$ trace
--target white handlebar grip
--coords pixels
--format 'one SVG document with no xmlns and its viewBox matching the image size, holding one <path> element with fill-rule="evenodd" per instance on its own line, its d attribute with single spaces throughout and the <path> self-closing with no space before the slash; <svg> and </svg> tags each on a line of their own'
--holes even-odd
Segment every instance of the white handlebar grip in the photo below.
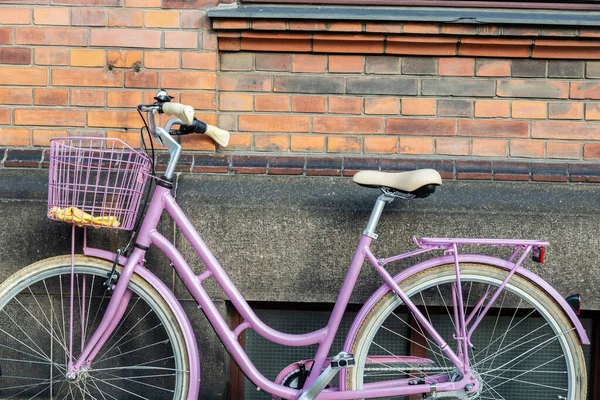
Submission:
<svg viewBox="0 0 600 400">
<path fill-rule="evenodd" d="M 207 124 L 207 126 L 205 134 L 212 138 L 215 142 L 224 147 L 228 145 L 230 137 L 230 133 L 227 131 L 211 125 Z"/>
<path fill-rule="evenodd" d="M 175 116 L 182 120 L 186 125 L 192 124 L 194 119 L 194 110 L 191 106 L 178 103 L 173 103 L 169 102 L 163 104 L 162 109 L 164 113 Z"/>
</svg>

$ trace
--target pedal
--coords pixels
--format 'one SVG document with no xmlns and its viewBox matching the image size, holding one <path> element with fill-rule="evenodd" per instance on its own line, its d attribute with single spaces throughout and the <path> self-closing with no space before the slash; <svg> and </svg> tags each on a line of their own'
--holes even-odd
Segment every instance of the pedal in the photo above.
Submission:
<svg viewBox="0 0 600 400">
<path fill-rule="evenodd" d="M 339 354 L 331 358 L 330 364 L 321 374 L 317 379 L 297 400 L 314 400 L 325 388 L 341 369 L 351 367 L 355 365 L 354 355 L 344 352 L 340 352 Z"/>
</svg>

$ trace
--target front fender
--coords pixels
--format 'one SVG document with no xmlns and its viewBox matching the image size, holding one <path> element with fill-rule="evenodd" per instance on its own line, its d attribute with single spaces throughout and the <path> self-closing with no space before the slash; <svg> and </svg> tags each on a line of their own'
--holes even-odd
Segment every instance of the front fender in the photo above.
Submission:
<svg viewBox="0 0 600 400">
<path fill-rule="evenodd" d="M 147 269 L 138 265 L 135 269 L 135 273 L 150 284 L 163 298 L 167 303 L 175 316 L 182 330 L 186 344 L 190 366 L 190 383 L 188 395 L 188 400 L 194 400 L 198 399 L 200 380 L 200 364 L 199 353 L 196 338 L 190 322 L 183 308 L 170 289 L 155 275 Z M 83 253 L 87 256 L 94 257 L 109 261 L 114 262 L 116 254 L 104 250 L 89 248 L 85 247 Z M 120 264 L 124 265 L 127 261 L 126 257 L 121 256 L 119 260 Z"/>
<path fill-rule="evenodd" d="M 590 344 L 590 341 L 584 328 L 575 313 L 562 296 L 549 284 L 539 276 L 532 272 L 523 268 L 519 268 L 515 273 L 534 283 L 550 296 L 561 308 L 573 325 L 582 344 Z M 344 351 L 348 352 L 365 317 L 371 309 L 383 295 L 389 291 L 389 287 L 384 284 L 377 290 L 373 294 L 365 303 L 355 318 L 346 338 L 344 346 Z M 406 269 L 394 276 L 395 282 L 400 282 L 413 275 L 434 267 L 447 264 L 452 264 L 456 261 L 454 255 L 449 255 L 430 259 Z M 495 257 L 482 255 L 463 254 L 458 256 L 460 262 L 467 262 L 491 265 L 511 271 L 515 264 Z"/>
</svg>

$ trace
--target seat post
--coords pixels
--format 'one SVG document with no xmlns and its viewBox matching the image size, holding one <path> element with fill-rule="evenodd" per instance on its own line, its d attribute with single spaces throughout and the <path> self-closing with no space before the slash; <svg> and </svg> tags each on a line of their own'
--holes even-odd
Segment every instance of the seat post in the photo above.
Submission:
<svg viewBox="0 0 600 400">
<path fill-rule="evenodd" d="M 375 232 L 378 223 L 381 215 L 386 203 L 390 203 L 394 200 L 394 196 L 388 193 L 384 193 L 379 196 L 375 204 L 373 209 L 368 223 L 366 228 L 363 232 L 363 234 L 377 240 L 378 235 Z"/>
</svg>

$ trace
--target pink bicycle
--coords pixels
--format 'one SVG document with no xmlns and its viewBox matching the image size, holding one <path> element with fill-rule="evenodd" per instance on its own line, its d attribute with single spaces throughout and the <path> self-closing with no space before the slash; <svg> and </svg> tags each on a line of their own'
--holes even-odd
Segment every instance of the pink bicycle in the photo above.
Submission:
<svg viewBox="0 0 600 400">
<path fill-rule="evenodd" d="M 436 238 L 414 238 L 415 251 L 380 259 L 369 250 L 384 206 L 397 198 L 428 197 L 442 181 L 434 169 L 396 173 L 364 171 L 353 176 L 356 184 L 382 189 L 361 237 L 327 326 L 302 335 L 275 331 L 260 320 L 241 295 L 171 195 L 172 180 L 181 150 L 173 135 L 204 133 L 226 146 L 229 133 L 194 119 L 193 108 L 171 102 L 166 92 L 160 90 L 153 105 L 139 105 L 140 116 L 146 113 L 148 133 L 166 147 L 171 157 L 164 176 L 158 178 L 144 217 L 135 222 L 146 191 L 145 184 L 153 169 L 152 158 L 116 139 L 72 138 L 52 139 L 49 175 L 49 217 L 75 225 L 133 230 L 131 244 L 117 254 L 84 245 L 83 255 L 70 255 L 43 260 L 19 271 L 0 286 L 0 399 L 197 399 L 200 385 L 200 363 L 196 339 L 187 315 L 170 289 L 145 266 L 145 253 L 152 244 L 162 250 L 242 371 L 257 387 L 278 399 L 324 399 L 400 398 L 418 394 L 424 398 L 551 399 L 583 400 L 587 393 L 586 369 L 581 346 L 590 342 L 577 316 L 578 298 L 569 303 L 538 276 L 523 267 L 527 259 L 543 262 L 547 242 L 531 240 Z M 270 380 L 254 367 L 237 338 L 249 328 L 270 341 L 287 346 L 319 345 L 313 358 L 291 364 Z M 361 269 L 366 260 L 384 281 L 359 311 L 346 337 L 342 353 L 330 355 L 331 346 Z M 207 270 L 196 276 L 175 246 L 155 229 L 165 209 L 205 264 Z M 215 279 L 244 320 L 240 325 L 231 329 L 203 287 L 204 280 Z M 440 253 L 393 276 L 384 268 L 389 263 L 427 253 Z M 504 247 L 506 259 L 462 251 L 472 245 Z M 163 127 L 157 126 L 154 118 L 161 113 L 175 115 Z M 407 346 L 417 350 L 408 357 Z"/>
</svg>

